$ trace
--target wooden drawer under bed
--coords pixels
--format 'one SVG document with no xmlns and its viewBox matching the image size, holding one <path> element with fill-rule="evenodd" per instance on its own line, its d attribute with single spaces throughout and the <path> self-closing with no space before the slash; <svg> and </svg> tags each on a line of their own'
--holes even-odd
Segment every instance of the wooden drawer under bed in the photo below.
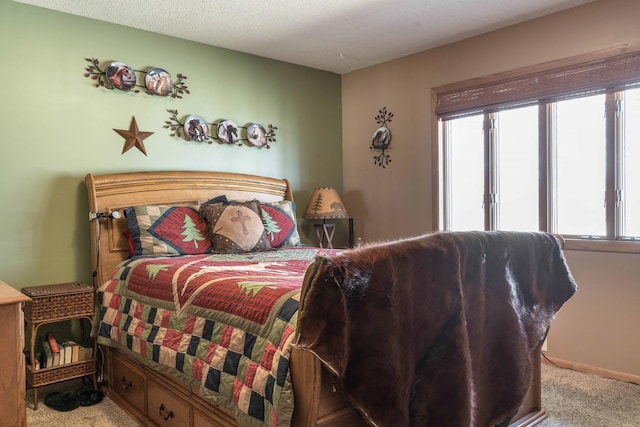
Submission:
<svg viewBox="0 0 640 427">
<path fill-rule="evenodd" d="M 146 380 L 144 374 L 140 369 L 129 362 L 117 352 L 112 352 L 112 359 L 111 394 L 115 394 L 145 416 L 147 415 L 146 400 Z"/>
<path fill-rule="evenodd" d="M 148 403 L 148 417 L 158 425 L 173 427 L 180 427 L 192 425 L 191 418 L 191 405 L 177 396 L 177 394 L 170 391 L 151 378 L 147 383 Z"/>
<path fill-rule="evenodd" d="M 199 397 L 196 391 L 173 379 L 159 374 L 148 367 L 128 357 L 119 351 L 108 347 L 101 347 L 105 353 L 107 386 L 110 398 L 143 426 L 208 427 L 212 426 L 221 427 L 239 427 L 234 418 L 226 409 L 206 401 Z"/>
</svg>

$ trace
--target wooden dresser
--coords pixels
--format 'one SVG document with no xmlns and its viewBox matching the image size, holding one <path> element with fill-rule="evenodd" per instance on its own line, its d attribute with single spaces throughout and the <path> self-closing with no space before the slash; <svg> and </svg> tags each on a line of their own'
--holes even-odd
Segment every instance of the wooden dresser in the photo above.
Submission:
<svg viewBox="0 0 640 427">
<path fill-rule="evenodd" d="M 25 358 L 23 351 L 25 343 L 24 336 L 24 327 L 22 305 L 31 299 L 5 283 L 0 281 L 0 333 L 0 363 L 3 373 L 0 377 L 0 414 L 2 414 L 2 425 L 22 427 L 26 426 L 26 409 L 25 396 L 26 392 L 25 371 Z"/>
</svg>

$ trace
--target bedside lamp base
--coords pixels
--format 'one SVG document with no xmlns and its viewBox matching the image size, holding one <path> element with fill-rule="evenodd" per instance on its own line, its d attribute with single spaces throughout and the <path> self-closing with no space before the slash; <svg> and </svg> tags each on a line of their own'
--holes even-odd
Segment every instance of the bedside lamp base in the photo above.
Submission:
<svg viewBox="0 0 640 427">
<path fill-rule="evenodd" d="M 316 235 L 318 239 L 318 243 L 320 248 L 325 248 L 324 243 L 326 239 L 326 248 L 333 249 L 332 242 L 333 237 L 335 232 L 335 224 L 327 223 L 323 223 L 321 224 L 314 224 Z"/>
</svg>

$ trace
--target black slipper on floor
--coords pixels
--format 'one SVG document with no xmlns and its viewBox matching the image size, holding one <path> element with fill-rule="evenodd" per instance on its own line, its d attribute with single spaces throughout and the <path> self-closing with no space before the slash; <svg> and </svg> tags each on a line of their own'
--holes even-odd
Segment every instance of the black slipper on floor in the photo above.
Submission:
<svg viewBox="0 0 640 427">
<path fill-rule="evenodd" d="M 70 411 L 75 409 L 79 406 L 78 402 L 76 398 L 76 393 L 70 393 L 52 392 L 45 397 L 44 402 L 47 406 L 53 409 L 64 412 Z"/>
<path fill-rule="evenodd" d="M 104 396 L 103 392 L 98 390 L 92 389 L 85 389 L 75 392 L 75 399 L 79 406 L 91 406 L 101 402 Z"/>
</svg>

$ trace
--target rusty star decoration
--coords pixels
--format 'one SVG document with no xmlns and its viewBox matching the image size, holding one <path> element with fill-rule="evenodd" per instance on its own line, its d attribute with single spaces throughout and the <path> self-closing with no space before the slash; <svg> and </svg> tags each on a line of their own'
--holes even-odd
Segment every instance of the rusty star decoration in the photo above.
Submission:
<svg viewBox="0 0 640 427">
<path fill-rule="evenodd" d="M 153 132 L 147 132 L 139 131 L 138 126 L 136 122 L 135 116 L 133 116 L 129 130 L 112 129 L 120 135 L 125 138 L 125 144 L 123 148 L 122 155 L 134 146 L 140 150 L 143 154 L 147 155 L 144 145 L 143 140 L 153 134 Z"/>
</svg>

